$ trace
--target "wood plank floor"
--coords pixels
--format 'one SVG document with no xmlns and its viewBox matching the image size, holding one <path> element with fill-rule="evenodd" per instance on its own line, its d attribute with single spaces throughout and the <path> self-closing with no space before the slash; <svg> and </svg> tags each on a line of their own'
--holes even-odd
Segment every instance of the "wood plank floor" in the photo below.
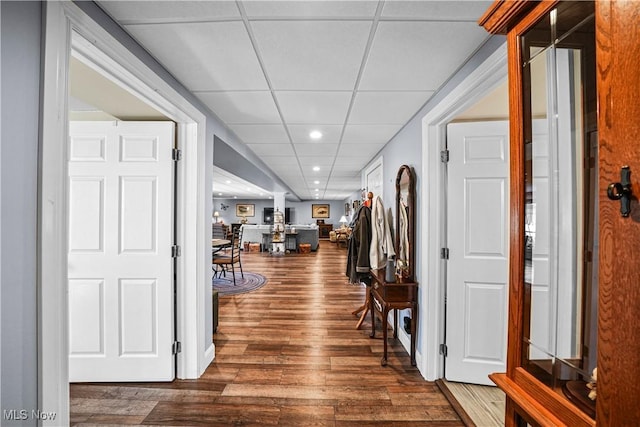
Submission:
<svg viewBox="0 0 640 427">
<path fill-rule="evenodd" d="M 424 380 L 416 368 L 410 366 L 409 356 L 399 343 L 390 338 L 388 367 L 381 367 L 382 339 L 369 339 L 371 323 L 368 317 L 360 330 L 355 329 L 357 318 L 351 313 L 364 300 L 364 287 L 349 284 L 345 274 L 347 250 L 323 239 L 316 253 L 274 256 L 258 253 L 242 254 L 244 270 L 265 274 L 268 284 L 253 293 L 220 297 L 219 326 L 215 336 L 216 358 L 199 380 L 178 380 L 166 383 L 71 384 L 71 425 L 196 425 L 368 426 L 463 426 L 462 422 L 437 386 Z"/>
</svg>

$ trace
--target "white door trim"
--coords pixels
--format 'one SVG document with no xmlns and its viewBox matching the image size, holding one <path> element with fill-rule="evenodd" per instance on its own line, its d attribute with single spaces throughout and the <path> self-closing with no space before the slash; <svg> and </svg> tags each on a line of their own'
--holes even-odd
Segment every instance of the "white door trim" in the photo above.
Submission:
<svg viewBox="0 0 640 427">
<path fill-rule="evenodd" d="M 213 343 L 205 346 L 204 331 L 204 306 L 207 293 L 207 253 L 204 188 L 206 129 L 206 117 L 185 98 L 157 75 L 106 31 L 71 2 L 44 2 L 45 25 L 42 112 L 42 127 L 39 188 L 38 307 L 39 315 L 38 347 L 39 375 L 38 393 L 39 409 L 58 414 L 53 424 L 44 421 L 43 425 L 64 425 L 69 423 L 67 280 L 67 230 L 66 221 L 67 139 L 68 131 L 67 120 L 69 59 L 72 49 L 91 59 L 94 64 L 178 123 L 178 137 L 182 144 L 183 158 L 179 166 L 177 229 L 182 252 L 178 264 L 178 337 L 182 342 L 182 352 L 178 358 L 178 377 L 183 378 L 197 378 L 213 359 Z M 74 30 L 83 37 L 73 37 Z"/>
<path fill-rule="evenodd" d="M 422 327 L 419 327 L 418 338 L 422 351 L 421 357 L 417 360 L 419 369 L 425 379 L 431 381 L 444 378 L 443 358 L 439 353 L 439 346 L 443 342 L 443 331 L 445 319 L 444 302 L 444 288 L 445 284 L 440 250 L 443 246 L 446 230 L 446 223 L 443 209 L 444 189 L 443 169 L 440 160 L 440 151 L 445 147 L 446 137 L 446 125 L 458 114 L 475 103 L 505 80 L 507 76 L 507 51 L 505 42 L 466 78 L 422 118 L 422 174 L 425 178 L 420 197 L 420 208 L 422 223 L 420 240 L 422 247 L 421 265 L 425 274 L 420 280 L 419 306 Z"/>
</svg>

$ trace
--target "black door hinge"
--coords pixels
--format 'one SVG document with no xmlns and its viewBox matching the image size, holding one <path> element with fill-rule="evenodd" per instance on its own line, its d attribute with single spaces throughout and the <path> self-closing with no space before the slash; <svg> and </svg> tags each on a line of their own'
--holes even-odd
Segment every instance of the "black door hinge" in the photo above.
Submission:
<svg viewBox="0 0 640 427">
<path fill-rule="evenodd" d="M 449 258 L 449 249 L 447 248 L 441 248 L 441 259 L 448 260 Z"/>
<path fill-rule="evenodd" d="M 174 341 L 172 345 L 172 353 L 173 355 L 177 354 L 181 352 L 181 342 L 177 341 Z"/>
<path fill-rule="evenodd" d="M 440 344 L 439 349 L 439 354 L 444 355 L 446 358 L 448 354 L 448 349 L 446 344 Z"/>
<path fill-rule="evenodd" d="M 174 161 L 178 161 L 182 159 L 182 153 L 180 149 L 175 148 L 173 149 L 172 150 L 172 158 Z"/>
<path fill-rule="evenodd" d="M 449 154 L 449 150 L 447 149 L 440 151 L 440 156 L 441 162 L 445 163 L 449 162 L 450 155 Z"/>
<path fill-rule="evenodd" d="M 180 246 L 176 245 L 173 245 L 171 249 L 171 254 L 172 258 L 176 258 L 180 256 L 181 256 L 181 250 Z"/>
</svg>

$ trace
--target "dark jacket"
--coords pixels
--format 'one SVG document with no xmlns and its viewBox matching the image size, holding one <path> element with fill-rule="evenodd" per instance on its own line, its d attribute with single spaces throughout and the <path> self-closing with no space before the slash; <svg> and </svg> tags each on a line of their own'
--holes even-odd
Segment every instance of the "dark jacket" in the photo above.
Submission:
<svg viewBox="0 0 640 427">
<path fill-rule="evenodd" d="M 367 282 L 370 274 L 370 260 L 369 256 L 371 237 L 371 211 L 369 207 L 363 205 L 359 209 L 354 218 L 351 224 L 352 232 L 348 244 L 348 254 L 346 274 L 349 278 L 350 283 L 359 283 L 364 280 Z"/>
</svg>

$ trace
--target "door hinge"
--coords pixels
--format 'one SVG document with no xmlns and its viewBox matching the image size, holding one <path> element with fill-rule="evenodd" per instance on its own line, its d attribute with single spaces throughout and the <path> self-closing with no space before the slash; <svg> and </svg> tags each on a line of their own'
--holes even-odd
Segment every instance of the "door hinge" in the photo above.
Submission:
<svg viewBox="0 0 640 427">
<path fill-rule="evenodd" d="M 444 355 L 446 358 L 448 354 L 448 349 L 446 344 L 440 344 L 439 349 L 439 354 Z"/>
<path fill-rule="evenodd" d="M 172 345 L 172 353 L 173 355 L 177 354 L 181 352 L 181 342 L 178 341 L 174 341 Z"/>
<path fill-rule="evenodd" d="M 176 258 L 180 256 L 181 256 L 181 249 L 179 245 L 173 245 L 171 249 L 171 254 L 172 258 Z"/>
<path fill-rule="evenodd" d="M 441 248 L 441 259 L 448 260 L 449 258 L 449 249 L 447 248 Z"/>
<path fill-rule="evenodd" d="M 445 163 L 449 162 L 449 150 L 447 149 L 440 151 L 440 156 L 441 162 Z"/>
<path fill-rule="evenodd" d="M 174 161 L 178 161 L 182 159 L 182 153 L 180 149 L 175 148 L 173 149 L 172 150 L 172 158 Z"/>
</svg>

